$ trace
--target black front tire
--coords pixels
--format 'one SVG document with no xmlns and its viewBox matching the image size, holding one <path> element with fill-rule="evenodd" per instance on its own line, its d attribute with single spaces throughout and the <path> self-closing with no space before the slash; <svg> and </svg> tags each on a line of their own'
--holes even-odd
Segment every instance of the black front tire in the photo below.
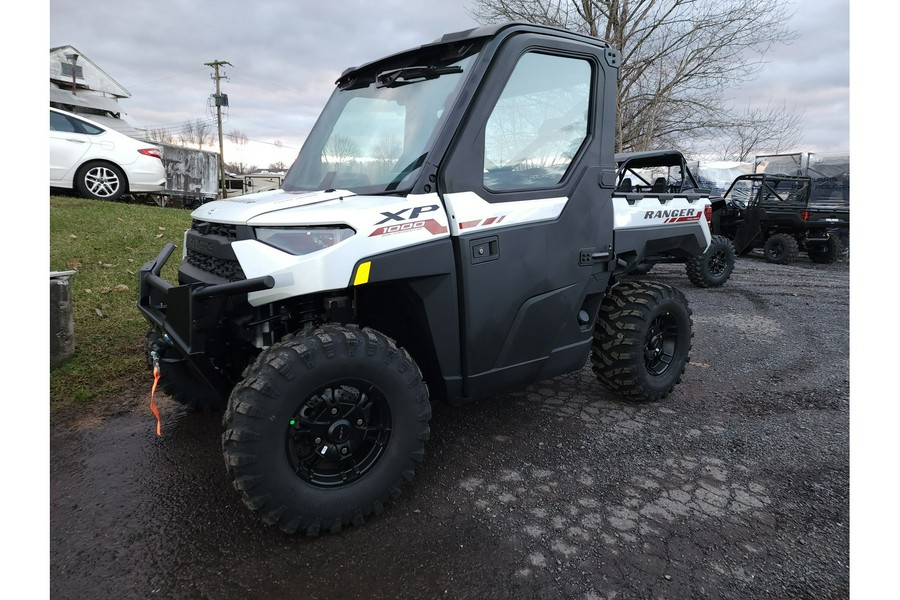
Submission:
<svg viewBox="0 0 900 600">
<path fill-rule="evenodd" d="M 790 234 L 776 234 L 767 239 L 763 248 L 763 252 L 766 260 L 771 263 L 780 264 L 790 264 L 795 261 L 799 253 L 799 246 L 797 240 Z"/>
<path fill-rule="evenodd" d="M 223 451 L 226 466 L 245 505 L 257 514 L 263 522 L 289 533 L 303 532 L 313 536 L 325 531 L 335 533 L 348 525 L 358 525 L 400 494 L 402 487 L 413 479 L 416 466 L 424 458 L 424 446 L 429 437 L 431 410 L 427 388 L 419 368 L 407 352 L 382 333 L 353 326 L 326 325 L 313 332 L 288 339 L 265 349 L 245 373 L 245 379 L 233 389 L 224 418 Z"/>
<path fill-rule="evenodd" d="M 609 291 L 603 300 L 594 330 L 591 355 L 592 369 L 601 384 L 625 400 L 640 401 L 656 401 L 666 397 L 681 380 L 691 350 L 692 328 L 691 310 L 683 293 L 671 286 L 649 281 L 627 281 L 619 284 Z"/>
<path fill-rule="evenodd" d="M 810 246 L 807 251 L 810 259 L 814 262 L 822 264 L 831 264 L 837 261 L 843 255 L 844 249 L 842 244 L 836 235 L 831 235 L 825 243 Z"/>
<path fill-rule="evenodd" d="M 76 189 L 80 195 L 91 199 L 100 200 L 116 201 L 124 194 L 128 187 L 126 177 L 122 169 L 112 163 L 100 162 L 93 162 L 83 165 L 76 174 L 75 183 Z"/>
<path fill-rule="evenodd" d="M 733 243 L 727 237 L 720 235 L 712 236 L 710 245 L 702 255 L 691 257 L 686 264 L 687 276 L 695 286 L 703 288 L 721 287 L 730 277 L 735 266 L 736 254 Z"/>
<path fill-rule="evenodd" d="M 223 397 L 205 383 L 193 372 L 184 359 L 165 339 L 162 333 L 152 327 L 145 336 L 145 355 L 148 368 L 152 373 L 154 366 L 153 354 L 155 353 L 159 367 L 160 378 L 159 383 L 163 391 L 180 404 L 193 411 L 209 412 L 222 410 L 225 406 L 227 398 Z"/>
</svg>

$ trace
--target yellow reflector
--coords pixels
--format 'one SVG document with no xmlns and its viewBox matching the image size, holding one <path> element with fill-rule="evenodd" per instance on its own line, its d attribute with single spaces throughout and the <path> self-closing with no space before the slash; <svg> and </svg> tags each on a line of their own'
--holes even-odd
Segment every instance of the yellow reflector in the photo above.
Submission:
<svg viewBox="0 0 900 600">
<path fill-rule="evenodd" d="M 354 281 L 354 285 L 361 285 L 367 283 L 369 279 L 370 270 L 371 266 L 371 261 L 367 261 L 359 265 L 356 274 Z"/>
</svg>

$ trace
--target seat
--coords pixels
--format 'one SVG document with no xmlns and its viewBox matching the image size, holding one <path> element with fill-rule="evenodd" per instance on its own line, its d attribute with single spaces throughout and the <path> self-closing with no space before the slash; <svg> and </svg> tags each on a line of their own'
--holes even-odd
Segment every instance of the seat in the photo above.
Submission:
<svg viewBox="0 0 900 600">
<path fill-rule="evenodd" d="M 650 193 L 667 193 L 667 183 L 665 177 L 659 177 L 655 179 L 655 180 L 650 190 Z"/>
<path fill-rule="evenodd" d="M 625 193 L 633 192 L 633 186 L 631 178 L 626 177 L 622 180 L 617 189 L 618 192 L 627 192 Z"/>
</svg>

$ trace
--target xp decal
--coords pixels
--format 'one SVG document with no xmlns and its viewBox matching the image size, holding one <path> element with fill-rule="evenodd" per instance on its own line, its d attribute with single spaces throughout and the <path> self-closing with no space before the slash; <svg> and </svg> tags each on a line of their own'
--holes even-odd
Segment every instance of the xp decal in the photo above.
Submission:
<svg viewBox="0 0 900 600">
<path fill-rule="evenodd" d="M 404 208 L 396 212 L 385 211 L 380 214 L 385 217 L 375 225 L 384 225 L 371 232 L 370 237 L 409 232 L 422 229 L 426 230 L 433 235 L 448 233 L 448 228 L 434 219 L 426 219 L 416 220 L 421 214 L 440 210 L 439 205 L 430 205 L 410 208 Z M 402 216 L 409 210 L 409 217 Z"/>
</svg>

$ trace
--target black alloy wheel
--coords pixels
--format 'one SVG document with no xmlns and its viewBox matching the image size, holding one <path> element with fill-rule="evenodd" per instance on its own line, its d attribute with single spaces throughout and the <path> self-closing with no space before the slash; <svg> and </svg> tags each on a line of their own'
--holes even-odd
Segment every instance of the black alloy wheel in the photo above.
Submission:
<svg viewBox="0 0 900 600">
<path fill-rule="evenodd" d="M 291 467 L 300 479 L 315 486 L 332 487 L 349 484 L 368 473 L 383 455 L 391 436 L 392 428 L 390 408 L 384 393 L 371 383 L 356 379 L 343 379 L 320 388 L 304 400 L 289 421 L 286 432 L 286 453 Z"/>
<path fill-rule="evenodd" d="M 658 376 L 666 372 L 670 367 L 674 359 L 678 338 L 678 324 L 671 313 L 664 313 L 656 317 L 649 326 L 645 342 L 644 353 L 645 366 L 651 375 Z"/>
<path fill-rule="evenodd" d="M 729 260 L 728 253 L 723 249 L 719 249 L 711 254 L 709 258 L 708 267 L 710 274 L 716 277 L 721 277 L 725 272 L 729 264 Z"/>
</svg>

